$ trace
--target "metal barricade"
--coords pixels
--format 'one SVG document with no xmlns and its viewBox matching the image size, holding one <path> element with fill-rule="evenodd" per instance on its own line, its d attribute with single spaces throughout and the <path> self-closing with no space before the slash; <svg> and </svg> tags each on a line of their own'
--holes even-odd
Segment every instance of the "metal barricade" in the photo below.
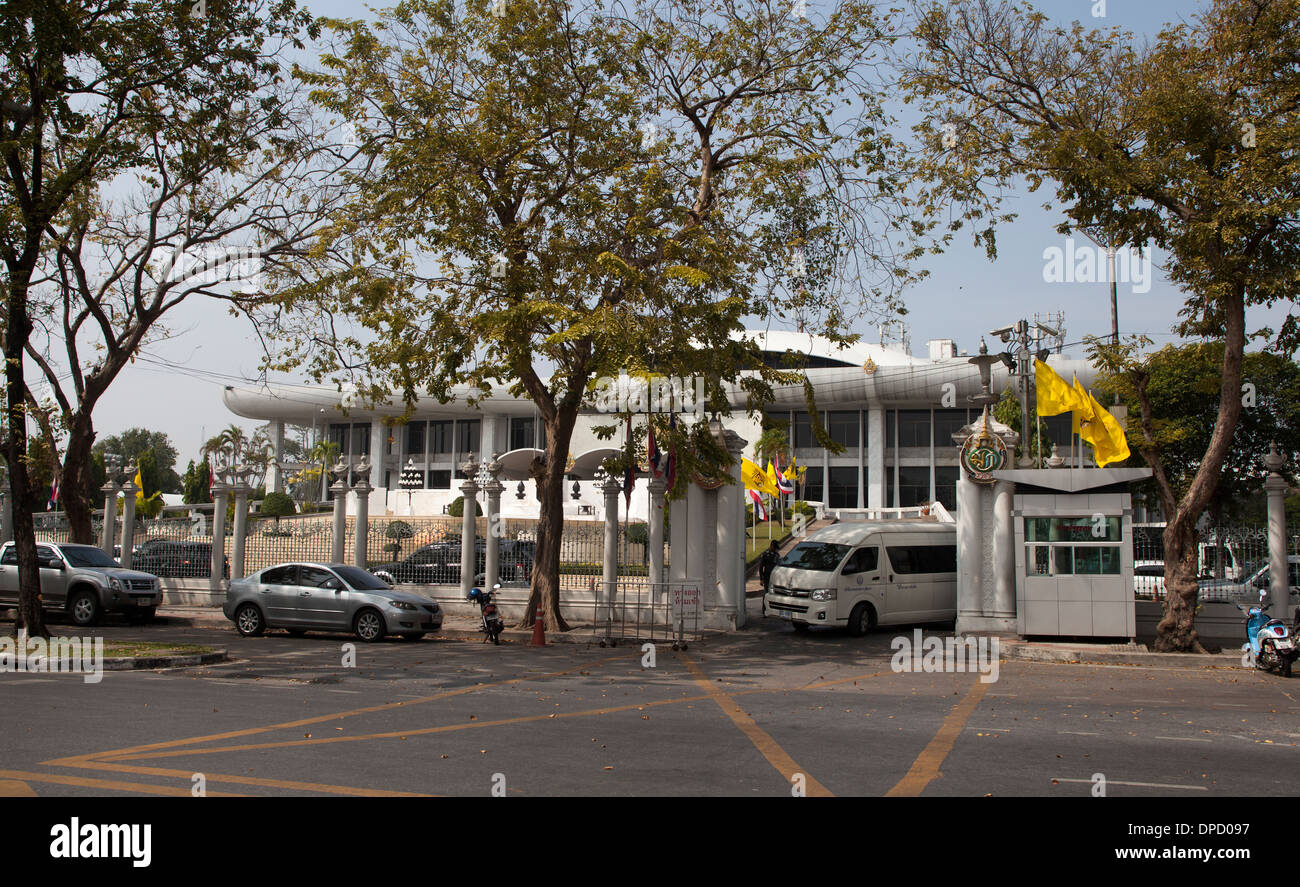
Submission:
<svg viewBox="0 0 1300 887">
<path fill-rule="evenodd" d="M 702 597 L 699 580 L 653 583 L 639 577 L 622 577 L 616 583 L 600 582 L 600 594 L 595 598 L 593 623 L 595 639 L 601 647 L 616 646 L 621 641 L 646 641 L 654 643 L 670 643 L 673 650 L 687 649 L 689 643 L 700 640 Z"/>
</svg>

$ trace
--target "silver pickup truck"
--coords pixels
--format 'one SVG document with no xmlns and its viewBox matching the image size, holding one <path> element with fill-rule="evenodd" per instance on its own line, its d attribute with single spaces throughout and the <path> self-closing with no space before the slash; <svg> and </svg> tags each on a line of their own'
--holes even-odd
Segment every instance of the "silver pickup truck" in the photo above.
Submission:
<svg viewBox="0 0 1300 887">
<path fill-rule="evenodd" d="M 95 546 L 67 543 L 37 543 L 37 557 L 40 568 L 41 599 L 44 609 L 66 611 L 76 625 L 85 626 L 95 625 L 105 612 L 121 612 L 133 623 L 142 623 L 151 620 L 163 597 L 158 578 L 150 574 L 123 568 L 103 551 Z M 7 542 L 0 550 L 0 608 L 14 606 L 18 603 L 19 583 L 16 548 L 13 542 Z"/>
</svg>

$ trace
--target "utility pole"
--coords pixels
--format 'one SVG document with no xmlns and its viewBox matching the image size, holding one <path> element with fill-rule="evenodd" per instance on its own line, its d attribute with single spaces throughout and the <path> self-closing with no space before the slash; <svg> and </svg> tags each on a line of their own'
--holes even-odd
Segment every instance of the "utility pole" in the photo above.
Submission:
<svg viewBox="0 0 1300 887">
<path fill-rule="evenodd" d="M 1022 318 L 1011 325 L 991 331 L 990 335 L 998 336 L 1002 342 L 1012 344 L 1012 350 L 1003 353 L 1002 360 L 1011 372 L 1017 375 L 1021 403 L 1022 423 L 1020 443 L 1021 455 L 1019 468 L 1036 467 L 1036 459 L 1031 456 L 1028 409 L 1030 385 L 1030 361 L 1032 353 L 1030 346 L 1030 321 Z M 1036 320 L 1032 323 L 1037 335 L 1060 336 L 1060 332 Z"/>
</svg>

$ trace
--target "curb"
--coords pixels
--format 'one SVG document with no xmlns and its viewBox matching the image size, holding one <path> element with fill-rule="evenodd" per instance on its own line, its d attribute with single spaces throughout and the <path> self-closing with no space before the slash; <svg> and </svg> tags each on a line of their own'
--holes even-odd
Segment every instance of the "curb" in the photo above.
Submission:
<svg viewBox="0 0 1300 887">
<path fill-rule="evenodd" d="M 103 670 L 108 671 L 119 671 L 139 669 L 152 669 L 186 667 L 191 667 L 210 664 L 227 660 L 228 654 L 225 648 L 208 653 L 171 656 L 127 657 L 106 658 L 103 662 Z"/>
<path fill-rule="evenodd" d="M 1017 642 L 1009 643 L 1005 641 L 1001 644 L 1001 659 L 1060 663 L 1183 668 L 1188 669 L 1225 668 L 1249 670 L 1240 664 L 1240 657 L 1234 654 L 1192 654 L 1100 651 L 1083 648 L 1052 648 Z"/>
</svg>

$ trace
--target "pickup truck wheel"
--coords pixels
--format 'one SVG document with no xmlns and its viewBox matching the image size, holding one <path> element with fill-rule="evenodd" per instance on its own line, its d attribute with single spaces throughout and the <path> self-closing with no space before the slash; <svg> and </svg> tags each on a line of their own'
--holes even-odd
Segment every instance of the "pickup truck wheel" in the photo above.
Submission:
<svg viewBox="0 0 1300 887">
<path fill-rule="evenodd" d="M 93 626 L 98 623 L 100 616 L 100 605 L 97 596 L 92 592 L 82 590 L 73 595 L 69 603 L 69 610 L 74 623 L 79 626 Z"/>
</svg>

